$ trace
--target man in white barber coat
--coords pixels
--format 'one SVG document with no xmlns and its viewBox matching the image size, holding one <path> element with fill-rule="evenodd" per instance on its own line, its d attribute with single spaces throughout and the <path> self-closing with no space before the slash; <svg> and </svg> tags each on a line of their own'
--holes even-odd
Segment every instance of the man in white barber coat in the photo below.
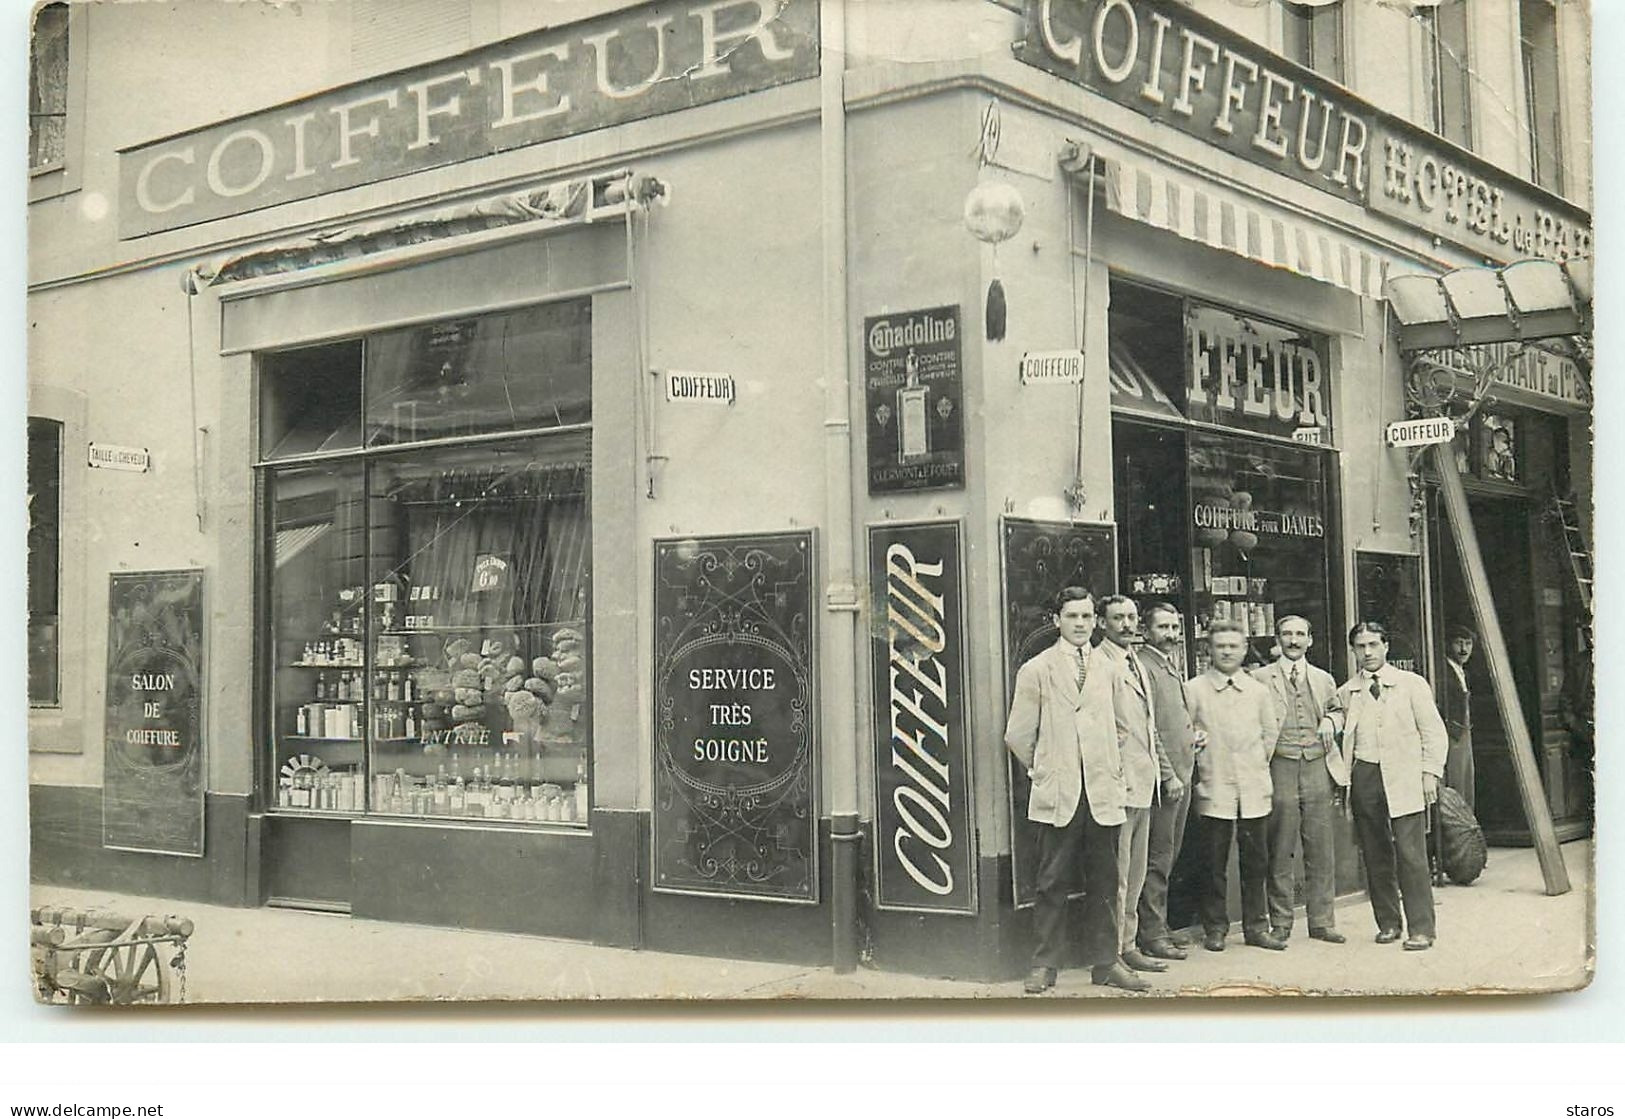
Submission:
<svg viewBox="0 0 1625 1119">
<path fill-rule="evenodd" d="M 1378 930 L 1377 943 L 1391 943 L 1401 937 L 1401 908 L 1407 934 L 1403 947 L 1414 952 L 1432 947 L 1437 934 L 1426 843 L 1426 807 L 1436 801 L 1447 758 L 1448 735 L 1427 680 L 1387 663 L 1388 642 L 1385 628 L 1379 622 L 1363 621 L 1351 628 L 1349 639 L 1360 670 L 1337 691 L 1320 726 L 1320 738 L 1329 746 L 1340 733 L 1342 753 L 1350 765 L 1350 800 L 1368 880 L 1368 891 Z"/>
<path fill-rule="evenodd" d="M 1037 825 L 1039 848 L 1035 913 L 1036 950 L 1024 990 L 1036 994 L 1051 988 L 1068 959 L 1067 916 L 1068 897 L 1081 864 L 1087 892 L 1083 904 L 1082 962 L 1091 967 L 1092 982 L 1137 991 L 1149 990 L 1151 984 L 1119 960 L 1118 832 L 1126 817 L 1123 767 L 1118 749 L 1114 697 L 1119 669 L 1108 657 L 1088 645 L 1096 623 L 1094 596 L 1084 588 L 1073 586 L 1059 592 L 1053 616 L 1058 641 L 1020 667 L 1004 738 L 1007 747 L 1028 771 L 1032 783 L 1026 816 Z"/>
<path fill-rule="evenodd" d="M 1276 633 L 1281 655 L 1273 664 L 1254 670 L 1253 676 L 1269 688 L 1280 728 L 1270 764 L 1273 798 L 1267 831 L 1269 857 L 1268 904 L 1272 936 L 1289 939 L 1294 921 L 1296 865 L 1301 844 L 1309 937 L 1339 945 L 1347 940 L 1335 927 L 1334 791 L 1348 786 L 1348 769 L 1340 750 L 1326 748 L 1319 740 L 1318 727 L 1337 688 L 1331 674 L 1306 660 L 1314 638 L 1309 620 L 1297 615 L 1286 615 L 1277 620 Z"/>
</svg>

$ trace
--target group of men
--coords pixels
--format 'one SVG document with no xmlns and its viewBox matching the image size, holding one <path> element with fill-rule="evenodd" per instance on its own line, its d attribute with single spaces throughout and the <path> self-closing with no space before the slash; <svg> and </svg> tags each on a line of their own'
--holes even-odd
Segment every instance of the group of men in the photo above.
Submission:
<svg viewBox="0 0 1625 1119">
<path fill-rule="evenodd" d="M 1314 638 L 1308 620 L 1288 614 L 1277 621 L 1278 659 L 1247 672 L 1248 637 L 1236 622 L 1213 620 L 1205 636 L 1210 668 L 1187 680 L 1179 667 L 1184 640 L 1183 617 L 1167 602 L 1147 606 L 1142 645 L 1138 605 L 1122 595 L 1097 600 L 1082 586 L 1060 591 L 1052 614 L 1058 640 L 1020 668 L 1004 740 L 1032 779 L 1027 818 L 1038 826 L 1034 960 L 1024 988 L 1035 995 L 1049 989 L 1074 955 L 1068 933 L 1068 900 L 1083 875 L 1081 959 L 1095 984 L 1142 992 L 1153 987 L 1146 974 L 1167 971 L 1194 943 L 1167 923 L 1168 880 L 1189 826 L 1202 863 L 1198 909 L 1206 951 L 1224 951 L 1230 930 L 1226 874 L 1232 844 L 1238 848 L 1243 939 L 1247 945 L 1284 951 L 1293 930 L 1297 855 L 1301 847 L 1309 937 L 1337 945 L 1347 941 L 1335 922 L 1333 824 L 1337 805 L 1351 806 L 1380 944 L 1402 940 L 1405 950 L 1428 950 L 1437 938 L 1424 821 L 1446 771 L 1451 739 L 1426 679 L 1387 663 L 1388 637 L 1381 623 L 1362 620 L 1348 635 L 1359 671 L 1342 686 L 1305 658 Z"/>
</svg>

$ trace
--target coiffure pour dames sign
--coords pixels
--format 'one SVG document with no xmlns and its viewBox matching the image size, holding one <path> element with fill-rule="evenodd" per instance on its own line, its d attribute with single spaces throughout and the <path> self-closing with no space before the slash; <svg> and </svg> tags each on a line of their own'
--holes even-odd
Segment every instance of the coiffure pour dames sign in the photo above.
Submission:
<svg viewBox="0 0 1625 1119">
<path fill-rule="evenodd" d="M 463 55 L 338 89 L 255 114 L 120 152 L 120 237 L 135 237 L 297 200 L 724 99 L 815 76 L 818 71 L 818 12 L 816 0 L 671 0 L 498 42 Z"/>
<path fill-rule="evenodd" d="M 1319 75 L 1277 55 L 1170 0 L 1026 0 L 1024 38 L 1013 46 L 1018 59 L 1245 159 L 1497 259 L 1537 256 L 1560 260 L 1591 251 L 1590 217 L 1582 210 L 1348 94 Z"/>
</svg>

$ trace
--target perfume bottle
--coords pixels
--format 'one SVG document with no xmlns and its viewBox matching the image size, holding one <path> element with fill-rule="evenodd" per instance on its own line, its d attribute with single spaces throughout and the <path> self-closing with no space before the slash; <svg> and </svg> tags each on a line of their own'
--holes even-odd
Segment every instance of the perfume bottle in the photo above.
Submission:
<svg viewBox="0 0 1625 1119">
<path fill-rule="evenodd" d="M 928 416 L 927 404 L 930 390 L 919 382 L 918 356 L 911 347 L 905 358 L 905 384 L 896 391 L 896 412 L 898 420 L 898 461 L 904 463 L 929 455 Z"/>
</svg>

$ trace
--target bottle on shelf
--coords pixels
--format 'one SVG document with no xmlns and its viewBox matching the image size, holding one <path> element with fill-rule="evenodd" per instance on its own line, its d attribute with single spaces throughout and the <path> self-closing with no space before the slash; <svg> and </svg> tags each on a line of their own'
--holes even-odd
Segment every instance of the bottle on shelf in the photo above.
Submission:
<svg viewBox="0 0 1625 1119">
<path fill-rule="evenodd" d="M 296 734 L 300 737 L 309 737 L 309 723 L 308 712 L 305 706 L 301 706 L 297 709 L 296 716 Z"/>
<path fill-rule="evenodd" d="M 574 798 L 575 820 L 580 821 L 586 821 L 589 813 L 590 799 L 590 791 L 588 777 L 587 760 L 584 753 L 578 760 L 576 784 L 574 790 Z"/>
</svg>

